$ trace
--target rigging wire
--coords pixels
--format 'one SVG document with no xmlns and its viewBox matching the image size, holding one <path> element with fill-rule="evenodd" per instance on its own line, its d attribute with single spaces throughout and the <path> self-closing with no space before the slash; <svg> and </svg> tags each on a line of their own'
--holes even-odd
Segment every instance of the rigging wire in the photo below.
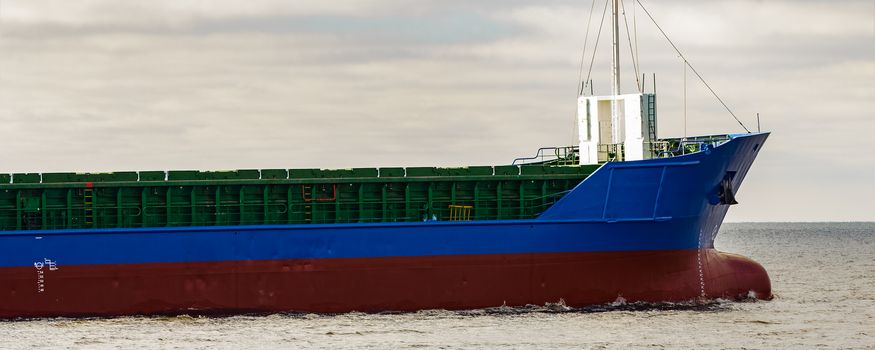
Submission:
<svg viewBox="0 0 875 350">
<path fill-rule="evenodd" d="M 591 25 L 591 21 L 593 13 L 595 6 L 596 0 L 592 0 L 586 27 L 586 32 L 580 59 L 579 72 L 577 80 L 577 84 L 576 89 L 579 96 L 584 91 L 583 86 L 582 75 L 588 42 L 588 39 Z"/>
<path fill-rule="evenodd" d="M 635 0 L 642 8 L 642 9 L 673 48 L 684 61 L 685 65 L 690 68 L 690 69 L 708 89 L 723 106 L 746 132 L 750 134 L 750 131 L 741 121 L 723 100 L 707 82 L 701 75 L 689 62 L 683 54 L 659 25 L 651 14 L 640 0 Z"/>
<path fill-rule="evenodd" d="M 635 74 L 636 87 L 638 87 L 639 92 L 644 93 L 641 89 L 641 84 L 639 76 L 638 63 L 636 58 L 630 31 L 624 6 L 625 0 L 620 0 L 621 7 L 627 35 L 627 40 L 629 44 L 630 54 L 632 61 Z"/>
<path fill-rule="evenodd" d="M 586 82 L 590 82 L 591 74 L 594 63 L 595 58 L 600 37 L 600 35 L 604 26 L 604 20 L 606 16 L 608 5 L 612 0 L 606 0 L 602 16 L 600 23 L 599 30 L 597 34 L 591 60 L 588 71 Z"/>
<path fill-rule="evenodd" d="M 639 54 L 640 54 L 638 42 L 637 20 L 636 11 L 637 6 L 635 1 L 633 0 L 633 8 L 632 12 L 633 18 L 633 26 L 635 45 L 634 43 L 635 48 L 634 52 L 635 59 L 637 63 L 637 69 L 640 75 L 640 63 L 641 63 Z M 645 82 L 642 76 L 640 91 L 644 92 L 645 88 Z"/>
<path fill-rule="evenodd" d="M 585 60 L 589 34 L 591 25 L 591 21 L 595 6 L 596 0 L 592 0 L 587 22 L 585 38 L 582 49 L 580 60 L 579 70 L 576 87 L 577 98 L 583 94 L 585 90 L 582 80 L 582 74 Z M 571 144 L 575 144 L 575 137 L 578 133 L 578 129 L 577 113 L 575 110 L 571 131 L 572 131 Z"/>
</svg>

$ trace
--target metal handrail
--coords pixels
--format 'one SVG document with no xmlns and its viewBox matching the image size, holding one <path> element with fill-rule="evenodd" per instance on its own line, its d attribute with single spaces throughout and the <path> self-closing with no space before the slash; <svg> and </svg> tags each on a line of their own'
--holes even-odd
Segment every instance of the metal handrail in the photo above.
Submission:
<svg viewBox="0 0 875 350">
<path fill-rule="evenodd" d="M 621 143 L 616 144 L 599 144 L 597 149 L 599 162 L 610 162 L 623 161 L 625 158 L 625 145 Z"/>
<path fill-rule="evenodd" d="M 519 165 L 516 163 L 520 162 L 520 165 L 525 164 L 532 164 L 530 163 L 521 163 L 524 162 L 534 160 L 538 160 L 540 161 L 531 163 L 542 163 L 553 160 L 567 159 L 571 156 L 578 150 L 578 146 L 564 146 L 560 147 L 545 147 L 539 148 L 535 156 L 531 157 L 523 157 L 514 159 L 511 165 Z M 554 151 L 554 155 L 550 156 L 545 155 L 545 151 Z"/>
<path fill-rule="evenodd" d="M 706 145 L 713 147 L 715 147 L 726 142 L 731 138 L 727 135 L 712 135 L 708 136 L 686 138 L 664 139 L 657 142 L 653 142 L 650 144 L 660 144 L 671 145 L 672 143 L 676 143 L 677 147 L 673 149 L 666 147 L 667 149 L 658 153 L 658 157 L 669 157 L 699 152 L 704 150 L 703 146 Z M 687 150 L 687 146 L 692 145 L 697 147 L 688 153 Z"/>
</svg>

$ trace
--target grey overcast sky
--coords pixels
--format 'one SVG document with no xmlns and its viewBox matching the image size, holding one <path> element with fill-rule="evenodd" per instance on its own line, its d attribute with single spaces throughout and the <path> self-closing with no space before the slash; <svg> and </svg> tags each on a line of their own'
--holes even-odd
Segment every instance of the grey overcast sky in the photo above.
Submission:
<svg viewBox="0 0 875 350">
<path fill-rule="evenodd" d="M 571 144 L 579 61 L 591 0 L 542 0 L 538 1 L 380 0 L 336 1 L 270 0 L 227 1 L 185 0 L 116 1 L 1 0 L 0 13 L 0 172 L 98 172 L 126 170 L 408 166 L 452 166 L 506 163 L 517 156 L 531 154 L 540 146 Z M 774 132 L 739 193 L 741 204 L 730 211 L 729 221 L 875 220 L 875 0 L 709 1 L 644 0 L 646 6 L 692 62 L 749 127 L 755 127 L 755 113 L 762 113 L 762 128 Z M 682 63 L 638 8 L 636 14 L 642 72 L 657 73 L 660 114 L 659 134 L 666 137 L 683 135 Z M 688 80 L 688 134 L 739 132 L 740 128 L 698 82 Z M 593 72 L 597 93 L 608 93 L 609 67 L 608 35 L 603 34 Z M 624 85 L 632 93 L 631 66 L 626 64 Z M 600 17 L 603 0 L 597 0 L 595 22 Z M 631 0 L 626 0 L 627 13 L 632 16 Z"/>
</svg>

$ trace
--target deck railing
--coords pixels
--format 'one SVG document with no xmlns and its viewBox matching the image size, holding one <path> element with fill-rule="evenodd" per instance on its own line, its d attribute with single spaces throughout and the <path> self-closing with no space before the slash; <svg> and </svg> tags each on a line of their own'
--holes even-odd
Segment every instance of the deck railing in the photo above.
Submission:
<svg viewBox="0 0 875 350">
<path fill-rule="evenodd" d="M 578 164 L 577 160 L 579 147 L 577 146 L 562 146 L 558 147 L 544 147 L 539 149 L 533 157 L 523 157 L 514 159 L 511 165 L 541 164 L 560 165 L 574 165 Z"/>
<path fill-rule="evenodd" d="M 651 149 L 656 158 L 664 158 L 684 155 L 704 151 L 709 148 L 714 148 L 730 140 L 730 135 L 708 135 L 710 136 L 687 137 L 681 138 L 661 139 L 660 141 L 651 143 Z"/>
</svg>

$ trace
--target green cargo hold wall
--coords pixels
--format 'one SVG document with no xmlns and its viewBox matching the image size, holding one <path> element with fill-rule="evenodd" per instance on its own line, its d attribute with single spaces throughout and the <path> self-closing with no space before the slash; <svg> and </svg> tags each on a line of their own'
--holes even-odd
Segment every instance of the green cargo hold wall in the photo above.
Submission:
<svg viewBox="0 0 875 350">
<path fill-rule="evenodd" d="M 300 169 L 243 170 L 216 172 L 181 171 L 162 171 L 91 174 L 58 173 L 48 174 L 0 174 L 0 230 L 19 230 L 233 225 L 395 222 L 435 220 L 489 220 L 534 218 L 598 168 L 598 166 L 547 166 L 536 165 L 456 168 L 373 168 L 336 170 Z M 453 207 L 467 209 L 455 213 Z"/>
</svg>

